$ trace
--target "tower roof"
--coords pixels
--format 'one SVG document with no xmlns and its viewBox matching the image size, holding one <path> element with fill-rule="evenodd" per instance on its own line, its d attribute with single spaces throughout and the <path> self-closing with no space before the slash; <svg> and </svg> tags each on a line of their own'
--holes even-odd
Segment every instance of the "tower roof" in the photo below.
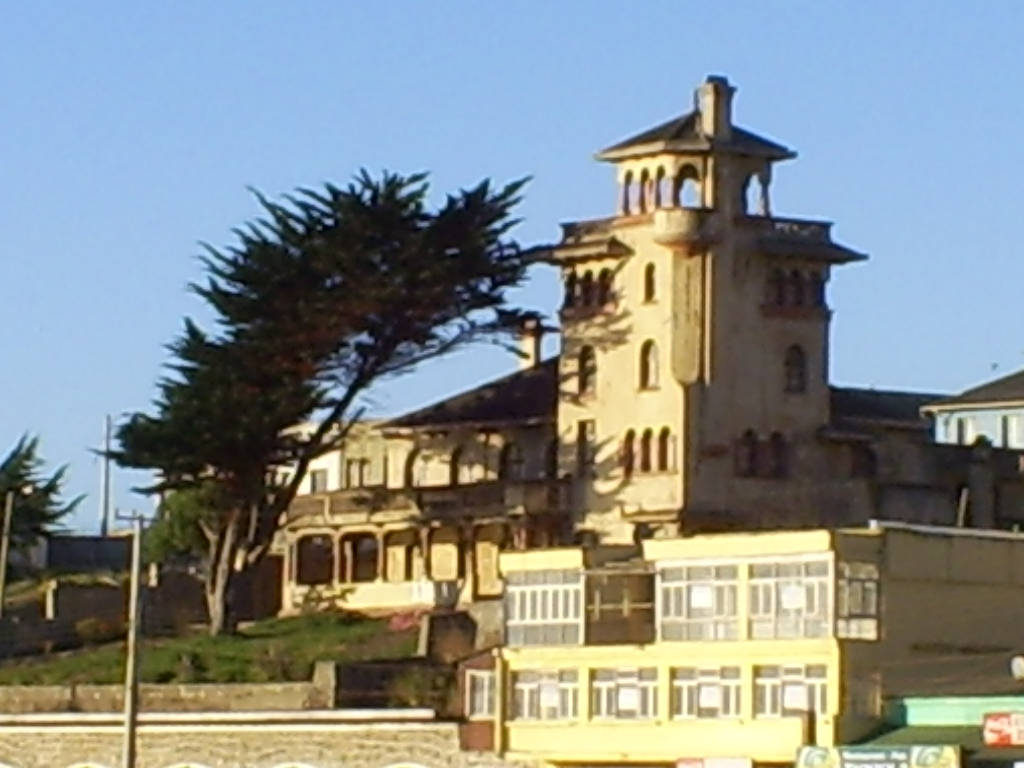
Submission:
<svg viewBox="0 0 1024 768">
<path fill-rule="evenodd" d="M 635 156 L 667 152 L 703 152 L 720 151 L 757 156 L 777 160 L 791 159 L 797 155 L 794 151 L 780 144 L 738 127 L 732 126 L 729 138 L 722 138 L 706 135 L 702 130 L 701 111 L 695 109 L 605 148 L 596 155 L 599 160 L 613 161 Z"/>
</svg>

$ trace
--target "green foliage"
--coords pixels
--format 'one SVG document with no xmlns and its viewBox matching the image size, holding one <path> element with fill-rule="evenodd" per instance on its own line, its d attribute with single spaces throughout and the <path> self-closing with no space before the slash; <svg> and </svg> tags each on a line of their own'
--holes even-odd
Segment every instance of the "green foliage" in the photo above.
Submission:
<svg viewBox="0 0 1024 768">
<path fill-rule="evenodd" d="M 59 528 L 60 521 L 70 513 L 80 501 L 81 497 L 66 502 L 59 499 L 66 467 L 60 467 L 49 476 L 43 472 L 44 462 L 38 451 L 39 443 L 38 438 L 25 435 L 21 437 L 5 457 L 0 460 L 0 511 L 8 492 L 13 492 L 13 510 L 11 522 L 11 539 L 13 548 L 21 548 L 30 546 L 43 536 Z"/>
<path fill-rule="evenodd" d="M 125 632 L 124 623 L 97 617 L 86 617 L 75 622 L 74 629 L 77 637 L 84 645 L 94 645 L 108 642 L 124 636 Z"/>
<path fill-rule="evenodd" d="M 157 519 L 147 527 L 143 539 L 143 556 L 146 562 L 166 562 L 181 558 L 186 559 L 205 556 L 209 542 L 203 532 L 203 526 L 215 526 L 218 515 L 222 512 L 225 502 L 219 487 L 211 482 L 197 487 L 170 491 L 161 502 Z"/>
<path fill-rule="evenodd" d="M 154 415 L 136 414 L 119 429 L 116 459 L 123 466 L 157 470 L 160 480 L 152 491 L 193 489 L 215 485 L 225 503 L 207 523 L 211 562 L 207 571 L 215 578 L 229 578 L 230 569 L 215 564 L 235 563 L 238 550 L 248 565 L 264 554 L 310 460 L 341 445 L 366 390 L 380 378 L 405 372 L 420 362 L 481 339 L 497 339 L 516 324 L 519 314 L 508 307 L 506 292 L 521 282 L 532 259 L 506 237 L 517 221 L 511 216 L 524 181 L 493 190 L 487 181 L 448 197 L 437 210 L 428 210 L 426 176 L 384 173 L 378 180 L 363 173 L 345 188 L 327 185 L 321 190 L 302 189 L 278 204 L 258 195 L 264 217 L 235 231 L 236 244 L 222 250 L 209 247 L 203 261 L 207 280 L 191 287 L 214 311 L 217 331 L 211 334 L 187 319 L 183 333 L 171 346 L 170 374 L 160 382 Z M 319 423 L 311 429 L 295 428 L 314 419 Z M 291 472 L 283 482 L 281 469 Z"/>
<path fill-rule="evenodd" d="M 386 621 L 360 618 L 343 614 L 325 614 L 318 616 L 266 620 L 242 629 L 238 634 L 216 637 L 194 634 L 171 638 L 146 638 L 140 643 L 140 679 L 144 682 L 266 682 L 310 680 L 314 661 L 321 660 L 348 662 L 375 659 L 398 659 L 414 656 L 416 647 L 416 630 L 394 631 L 388 629 Z M 109 644 L 46 656 L 21 658 L 0 664 L 0 685 L 35 685 L 81 683 L 117 683 L 123 681 L 124 665 L 123 642 Z"/>
<path fill-rule="evenodd" d="M 449 708 L 449 701 L 455 686 L 453 667 L 420 664 L 411 667 L 392 680 L 388 689 L 388 706 L 407 707 L 420 707 L 429 708 L 439 712 L 446 712 Z"/>
</svg>

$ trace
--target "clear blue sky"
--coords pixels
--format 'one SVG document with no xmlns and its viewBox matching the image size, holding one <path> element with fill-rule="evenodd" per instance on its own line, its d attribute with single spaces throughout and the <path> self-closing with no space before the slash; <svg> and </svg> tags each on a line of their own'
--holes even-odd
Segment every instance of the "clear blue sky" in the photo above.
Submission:
<svg viewBox="0 0 1024 768">
<path fill-rule="evenodd" d="M 518 237 L 525 243 L 555 240 L 559 221 L 611 214 L 615 192 L 610 169 L 591 160 L 594 150 L 690 108 L 692 88 L 709 73 L 725 73 L 737 86 L 736 121 L 796 148 L 801 157 L 777 169 L 772 199 L 777 213 L 833 219 L 836 239 L 872 254 L 871 262 L 837 271 L 830 290 L 834 308 L 832 378 L 839 383 L 951 391 L 1024 365 L 1024 334 L 1020 329 L 1022 187 L 1024 104 L 1019 53 L 1024 7 L 1020 3 L 612 2 L 221 2 L 19 3 L 4 7 L 0 43 L 0 445 L 27 431 L 40 434 L 48 461 L 70 464 L 69 492 L 89 494 L 72 523 L 87 530 L 96 528 L 99 467 L 87 449 L 100 441 L 103 415 L 148 407 L 169 341 L 185 316 L 202 310 L 184 287 L 199 276 L 197 242 L 227 243 L 232 229 L 256 213 L 247 184 L 272 194 L 327 180 L 343 181 L 359 169 L 430 170 L 438 192 L 489 177 L 502 181 L 531 174 Z M 426 368 L 374 391 L 377 412 L 393 414 L 512 369 L 516 362 L 503 352 L 484 348 Z M 554 277 L 541 271 L 521 293 L 524 303 L 552 310 L 558 297 Z M 128 492 L 132 478 L 116 475 L 118 506 L 147 506 Z"/>
</svg>

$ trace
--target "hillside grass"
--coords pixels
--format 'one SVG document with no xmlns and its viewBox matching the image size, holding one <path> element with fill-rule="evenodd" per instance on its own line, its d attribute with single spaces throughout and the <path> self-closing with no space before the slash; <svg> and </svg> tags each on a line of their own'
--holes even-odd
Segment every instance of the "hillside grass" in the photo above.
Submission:
<svg viewBox="0 0 1024 768">
<path fill-rule="evenodd" d="M 259 621 L 232 636 L 214 637 L 199 633 L 170 638 L 147 638 L 140 643 L 139 659 L 140 681 L 153 683 L 305 681 L 310 679 L 314 662 L 318 660 L 349 662 L 376 659 L 400 659 L 414 656 L 417 642 L 417 629 L 391 630 L 385 620 L 335 613 Z M 0 685 L 32 685 L 98 683 L 121 683 L 124 675 L 124 642 L 120 641 L 71 651 L 9 660 L 0 665 Z"/>
</svg>

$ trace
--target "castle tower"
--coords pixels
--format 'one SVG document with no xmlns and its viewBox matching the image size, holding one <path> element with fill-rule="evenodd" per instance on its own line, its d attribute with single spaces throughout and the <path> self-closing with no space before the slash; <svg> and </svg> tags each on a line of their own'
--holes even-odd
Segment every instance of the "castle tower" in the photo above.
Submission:
<svg viewBox="0 0 1024 768">
<path fill-rule="evenodd" d="M 733 88 L 723 77 L 710 77 L 696 89 L 692 111 L 603 150 L 596 157 L 615 166 L 617 184 L 615 216 L 563 225 L 563 240 L 552 252 L 565 281 L 559 411 L 562 471 L 575 477 L 577 523 L 611 541 L 627 540 L 646 531 L 675 532 L 692 517 L 742 514 L 788 499 L 787 479 L 800 471 L 803 449 L 829 418 L 828 357 L 829 319 L 825 290 L 832 266 L 865 257 L 831 242 L 828 223 L 775 217 L 769 195 L 774 163 L 796 157 L 792 150 L 734 125 L 732 111 Z"/>
</svg>

